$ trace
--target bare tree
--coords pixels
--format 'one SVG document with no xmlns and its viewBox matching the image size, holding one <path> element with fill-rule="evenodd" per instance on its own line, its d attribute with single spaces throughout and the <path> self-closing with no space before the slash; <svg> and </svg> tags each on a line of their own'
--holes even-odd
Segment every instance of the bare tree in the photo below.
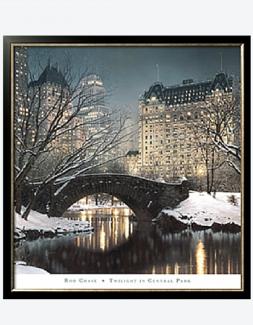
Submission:
<svg viewBox="0 0 253 325">
<path fill-rule="evenodd" d="M 229 96 L 223 92 L 217 91 L 212 98 L 209 103 L 207 107 L 207 117 L 208 123 L 204 127 L 206 132 L 210 137 L 212 142 L 217 150 L 224 154 L 224 159 L 221 164 L 227 164 L 234 169 L 239 175 L 241 172 L 240 163 L 241 165 L 240 122 L 240 103 L 239 96 Z"/>
<path fill-rule="evenodd" d="M 206 172 L 206 187 L 208 194 L 216 190 L 220 182 L 219 178 L 215 177 L 216 171 L 223 166 L 227 165 L 233 168 L 237 174 L 240 174 L 240 163 L 241 159 L 240 150 L 240 113 L 238 96 L 233 96 L 232 93 L 225 93 L 224 91 L 216 90 L 210 98 L 208 102 L 202 109 L 202 115 L 198 121 L 194 123 L 194 129 L 196 149 L 199 153 Z"/>
<path fill-rule="evenodd" d="M 30 198 L 22 217 L 26 220 L 40 193 L 54 183 L 65 180 L 61 188 L 65 187 L 70 179 L 87 172 L 92 168 L 100 166 L 106 162 L 102 157 L 107 156 L 107 162 L 119 158 L 115 155 L 110 158 L 109 153 L 123 142 L 128 140 L 129 132 L 125 132 L 125 126 L 126 118 L 115 118 L 114 114 L 110 112 L 98 116 L 90 121 L 80 118 L 80 114 L 84 107 L 86 116 L 103 100 L 105 93 L 95 94 L 90 90 L 90 86 L 82 83 L 83 78 L 87 75 L 87 71 L 76 80 L 72 77 L 70 65 L 67 65 L 62 74 L 62 79 L 58 86 L 53 87 L 50 94 L 46 92 L 42 85 L 31 79 L 30 87 L 22 93 L 22 105 L 15 112 L 15 189 L 16 211 L 21 212 L 21 191 L 26 183 L 33 184 L 35 189 L 31 194 Z M 86 130 L 100 123 L 104 126 L 91 134 Z M 79 134 L 80 138 L 73 139 L 73 134 Z M 78 140 L 79 146 L 73 145 L 73 141 Z"/>
<path fill-rule="evenodd" d="M 220 163 L 220 158 L 219 153 L 212 142 L 209 135 L 202 132 L 201 129 L 195 127 L 195 134 L 194 132 L 195 138 L 196 151 L 199 155 L 205 170 L 206 184 L 206 191 L 210 194 L 215 187 L 215 172 L 218 167 L 219 169 Z"/>
</svg>

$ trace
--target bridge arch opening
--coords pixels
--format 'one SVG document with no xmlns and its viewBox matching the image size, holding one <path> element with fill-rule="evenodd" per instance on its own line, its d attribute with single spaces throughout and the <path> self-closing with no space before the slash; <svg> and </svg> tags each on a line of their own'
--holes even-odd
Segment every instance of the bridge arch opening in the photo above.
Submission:
<svg viewBox="0 0 253 325">
<path fill-rule="evenodd" d="M 66 211 L 70 212 L 90 210 L 92 209 L 95 211 L 103 210 L 105 214 L 106 213 L 110 213 L 115 214 L 126 216 L 133 216 L 135 215 L 133 210 L 124 202 L 119 198 L 117 196 L 106 193 L 96 193 L 91 195 L 87 195 L 78 200 L 68 207 Z"/>
<path fill-rule="evenodd" d="M 118 201 L 123 203 L 127 208 L 131 210 L 132 214 L 136 219 L 137 221 L 141 218 L 143 218 L 143 211 L 139 208 L 139 204 L 138 200 L 134 198 L 131 194 L 124 195 L 120 195 L 112 191 L 105 191 L 101 192 L 93 189 L 87 193 L 87 191 L 85 194 L 79 190 L 69 192 L 67 196 L 63 196 L 63 200 L 58 200 L 54 202 L 50 207 L 49 212 L 48 211 L 49 216 L 56 216 L 60 217 L 72 206 L 84 198 L 103 194 L 104 195 L 108 195 L 117 199 Z M 146 212 L 145 210 L 144 217 L 145 217 Z M 149 219 L 150 221 L 150 216 Z"/>
</svg>

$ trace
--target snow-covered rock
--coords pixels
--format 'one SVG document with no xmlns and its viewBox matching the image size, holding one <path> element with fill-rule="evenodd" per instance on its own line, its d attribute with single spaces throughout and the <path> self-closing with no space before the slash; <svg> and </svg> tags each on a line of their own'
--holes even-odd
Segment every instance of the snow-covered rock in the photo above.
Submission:
<svg viewBox="0 0 253 325">
<path fill-rule="evenodd" d="M 192 225 L 197 228 L 198 226 L 209 227 L 220 225 L 235 225 L 240 227 L 241 223 L 240 195 L 240 193 L 217 192 L 215 198 L 207 193 L 190 191 L 189 196 L 186 200 L 182 201 L 176 208 L 172 210 L 167 208 L 162 210 L 162 214 L 165 215 L 171 216 L 180 221 L 188 225 Z M 230 202 L 231 195 L 233 195 L 237 203 L 236 205 Z"/>
</svg>

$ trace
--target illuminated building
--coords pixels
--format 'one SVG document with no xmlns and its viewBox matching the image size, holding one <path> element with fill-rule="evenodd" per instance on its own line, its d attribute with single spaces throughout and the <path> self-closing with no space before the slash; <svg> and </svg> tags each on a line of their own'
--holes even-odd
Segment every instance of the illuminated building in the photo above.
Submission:
<svg viewBox="0 0 253 325">
<path fill-rule="evenodd" d="M 14 106 L 15 116 L 15 128 L 20 136 L 21 130 L 19 125 L 21 120 L 25 118 L 29 114 L 26 105 L 26 100 L 28 83 L 27 54 L 27 47 L 15 46 L 14 63 L 15 74 L 14 85 L 14 90 L 15 98 L 14 96 L 15 103 L 14 101 L 15 108 Z M 16 143 L 19 144 L 19 142 Z"/>
<path fill-rule="evenodd" d="M 129 150 L 126 155 L 124 161 L 124 166 L 127 172 L 132 175 L 137 175 L 139 170 L 140 164 L 140 155 L 138 151 L 136 150 Z"/>
<path fill-rule="evenodd" d="M 233 80 L 222 72 L 217 74 L 213 80 L 201 82 L 195 82 L 191 79 L 185 80 L 179 85 L 166 87 L 160 82 L 156 82 L 141 97 L 139 103 L 139 140 L 140 164 L 139 173 L 146 176 L 168 180 L 184 177 L 190 178 L 204 176 L 205 174 L 205 166 L 201 155 L 196 146 L 196 130 L 195 125 L 206 119 L 207 115 L 207 108 L 211 100 L 220 95 L 225 96 L 228 100 L 232 100 Z M 234 142 L 234 134 L 227 135 L 230 137 L 229 141 Z M 230 172 L 231 168 L 227 167 L 225 171 Z"/>
<path fill-rule="evenodd" d="M 94 145 L 87 150 L 87 156 L 93 156 L 97 149 L 105 139 L 111 131 L 109 128 L 111 122 L 110 119 L 110 110 L 105 103 L 106 92 L 103 81 L 98 75 L 94 74 L 90 74 L 82 79 L 80 83 L 79 91 L 81 95 L 86 97 L 85 101 L 85 105 L 83 106 L 78 114 L 78 116 L 82 121 L 84 125 L 84 130 L 86 138 L 91 139 Z M 108 160 L 112 154 L 111 152 L 107 152 L 99 158 L 95 157 L 100 162 Z"/>
<path fill-rule="evenodd" d="M 52 66 L 49 61 L 46 67 L 37 80 L 31 81 L 28 87 L 30 105 L 31 109 L 39 111 L 39 121 L 43 121 L 43 127 L 40 128 L 41 132 L 41 136 L 45 136 L 45 135 L 53 121 L 60 111 L 63 115 L 59 121 L 59 126 L 64 124 L 72 113 L 72 104 L 70 101 L 71 96 L 70 94 L 69 87 L 62 73 L 58 68 L 58 66 Z M 84 132 L 79 128 L 75 129 L 76 125 L 82 123 L 79 117 L 75 117 L 66 125 L 67 131 L 62 133 L 62 135 L 54 140 L 53 144 L 57 150 L 68 153 L 81 146 L 84 140 Z M 34 118 L 37 116 L 34 112 Z"/>
<path fill-rule="evenodd" d="M 18 112 L 18 109 L 22 106 L 27 89 L 28 83 L 27 59 L 27 49 L 28 48 L 19 46 L 20 47 L 15 47 L 15 59 L 14 63 L 15 73 L 15 106 Z"/>
</svg>

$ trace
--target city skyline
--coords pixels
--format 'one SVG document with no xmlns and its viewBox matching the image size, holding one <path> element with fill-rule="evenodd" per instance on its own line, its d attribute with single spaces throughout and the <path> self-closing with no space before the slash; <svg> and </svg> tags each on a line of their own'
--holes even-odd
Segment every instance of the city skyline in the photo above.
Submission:
<svg viewBox="0 0 253 325">
<path fill-rule="evenodd" d="M 103 79 L 105 86 L 109 91 L 110 95 L 108 99 L 108 103 L 112 108 L 119 107 L 125 111 L 130 111 L 135 115 L 138 111 L 138 102 L 139 98 L 154 82 L 159 81 L 166 86 L 181 84 L 184 79 L 192 79 L 196 82 L 213 79 L 216 73 L 223 71 L 237 78 L 240 76 L 240 47 L 153 47 L 104 47 L 66 48 L 28 47 L 29 54 L 28 63 L 32 73 L 38 75 L 50 59 L 52 64 L 58 64 L 61 70 L 65 64 L 66 60 L 70 58 L 70 62 L 73 68 L 73 73 L 76 75 L 82 71 L 87 71 L 87 73 L 96 73 Z"/>
</svg>

